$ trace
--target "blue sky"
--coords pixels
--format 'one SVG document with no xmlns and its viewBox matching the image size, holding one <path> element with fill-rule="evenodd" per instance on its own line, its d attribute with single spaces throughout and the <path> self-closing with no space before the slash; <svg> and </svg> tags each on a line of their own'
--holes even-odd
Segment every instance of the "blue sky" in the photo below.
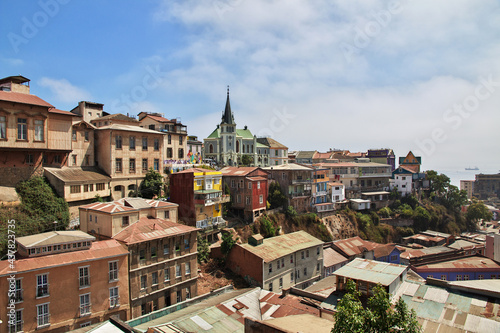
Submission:
<svg viewBox="0 0 500 333">
<path fill-rule="evenodd" d="M 411 150 L 422 156 L 424 169 L 457 170 L 476 165 L 484 172 L 497 172 L 500 168 L 500 61 L 500 2 L 491 0 L 473 1 L 308 1 L 211 0 L 207 1 L 115 1 L 43 0 L 39 1 L 0 1 L 0 76 L 21 74 L 31 79 L 31 91 L 60 109 L 71 110 L 81 99 L 104 103 L 106 112 L 136 114 L 142 111 L 161 112 L 168 118 L 180 118 L 188 127 L 188 132 L 201 138 L 208 136 L 218 123 L 225 103 L 226 86 L 230 85 L 232 107 L 238 126 L 248 125 L 254 134 L 272 136 L 292 149 L 325 151 L 330 148 L 364 151 L 371 148 L 392 147 L 399 157 Z"/>
</svg>

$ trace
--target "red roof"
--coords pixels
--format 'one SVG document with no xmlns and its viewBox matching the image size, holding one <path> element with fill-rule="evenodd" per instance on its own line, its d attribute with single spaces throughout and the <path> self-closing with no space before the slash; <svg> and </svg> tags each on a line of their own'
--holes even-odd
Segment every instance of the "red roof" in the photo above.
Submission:
<svg viewBox="0 0 500 333">
<path fill-rule="evenodd" d="M 200 229 L 158 218 L 157 219 L 144 217 L 121 231 L 113 237 L 115 239 L 125 243 L 128 245 L 142 242 L 157 239 L 188 233 L 189 233 Z"/>
<path fill-rule="evenodd" d="M 219 171 L 225 176 L 245 176 L 257 169 L 259 168 L 257 167 L 225 167 Z"/>
<path fill-rule="evenodd" d="M 63 115 L 74 116 L 76 117 L 79 116 L 71 112 L 57 109 L 55 108 L 51 108 L 50 110 L 49 108 L 49 113 L 61 114 Z"/>
<path fill-rule="evenodd" d="M 313 159 L 326 159 L 331 158 L 329 157 L 333 154 L 330 152 L 324 153 L 316 152 L 314 156 L 313 155 Z"/>
<path fill-rule="evenodd" d="M 160 116 L 149 115 L 145 116 L 148 117 L 156 121 L 161 122 L 173 122 L 165 118 Z"/>
<path fill-rule="evenodd" d="M 46 269 L 55 266 L 67 265 L 92 260 L 112 257 L 129 254 L 128 252 L 120 243 L 115 240 L 107 240 L 103 241 L 92 242 L 91 249 L 60 253 L 38 257 L 28 258 L 16 259 L 15 264 L 15 270 L 19 273 L 31 270 Z M 6 260 L 4 261 L 0 261 L 0 276 L 10 274 L 9 262 Z"/>
<path fill-rule="evenodd" d="M 96 210 L 101 212 L 110 213 L 116 213 L 121 212 L 132 211 L 137 210 L 134 208 L 125 206 L 116 202 L 107 202 L 103 203 L 99 202 L 95 202 L 87 205 L 81 206 L 80 208 L 92 210 Z"/>
<path fill-rule="evenodd" d="M 54 106 L 48 103 L 37 96 L 35 95 L 14 92 L 0 91 L 0 100 L 12 102 L 25 104 L 42 106 L 50 108 L 54 108 Z"/>
<path fill-rule="evenodd" d="M 363 240 L 358 236 L 350 238 L 336 241 L 332 245 L 336 247 L 346 255 L 350 257 L 354 255 L 360 254 L 366 251 L 370 251 L 374 249 L 378 244 L 373 242 Z"/>
</svg>

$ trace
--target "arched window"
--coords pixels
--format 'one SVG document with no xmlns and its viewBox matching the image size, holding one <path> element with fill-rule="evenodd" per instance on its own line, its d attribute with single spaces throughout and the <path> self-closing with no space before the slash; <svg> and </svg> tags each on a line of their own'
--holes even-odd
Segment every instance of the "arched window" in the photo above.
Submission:
<svg viewBox="0 0 500 333">
<path fill-rule="evenodd" d="M 239 141 L 236 141 L 236 153 L 239 153 L 240 148 L 240 144 Z"/>
<path fill-rule="evenodd" d="M 213 145 L 211 144 L 209 144 L 209 153 L 214 153 Z"/>
</svg>

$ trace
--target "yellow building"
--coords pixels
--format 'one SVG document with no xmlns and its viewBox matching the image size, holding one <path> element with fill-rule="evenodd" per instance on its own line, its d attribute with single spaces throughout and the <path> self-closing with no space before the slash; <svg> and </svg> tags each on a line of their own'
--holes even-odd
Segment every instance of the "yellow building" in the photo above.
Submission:
<svg viewBox="0 0 500 333">
<path fill-rule="evenodd" d="M 230 201 L 230 195 L 223 195 L 222 178 L 222 173 L 219 171 L 197 168 L 190 168 L 170 175 L 170 200 L 175 203 L 179 204 L 179 219 L 189 225 L 195 226 L 202 229 L 225 226 L 227 222 L 223 219 L 222 212 L 222 204 Z"/>
</svg>

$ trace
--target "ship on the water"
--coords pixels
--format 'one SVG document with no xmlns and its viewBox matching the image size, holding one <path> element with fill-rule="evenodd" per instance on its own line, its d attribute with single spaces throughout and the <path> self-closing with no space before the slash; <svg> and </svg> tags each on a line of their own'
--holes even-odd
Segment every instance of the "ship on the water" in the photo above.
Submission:
<svg viewBox="0 0 500 333">
<path fill-rule="evenodd" d="M 469 167 L 467 168 L 466 166 L 465 170 L 470 171 L 470 170 L 475 171 L 479 170 L 480 169 L 476 166 L 474 167 Z"/>
</svg>

